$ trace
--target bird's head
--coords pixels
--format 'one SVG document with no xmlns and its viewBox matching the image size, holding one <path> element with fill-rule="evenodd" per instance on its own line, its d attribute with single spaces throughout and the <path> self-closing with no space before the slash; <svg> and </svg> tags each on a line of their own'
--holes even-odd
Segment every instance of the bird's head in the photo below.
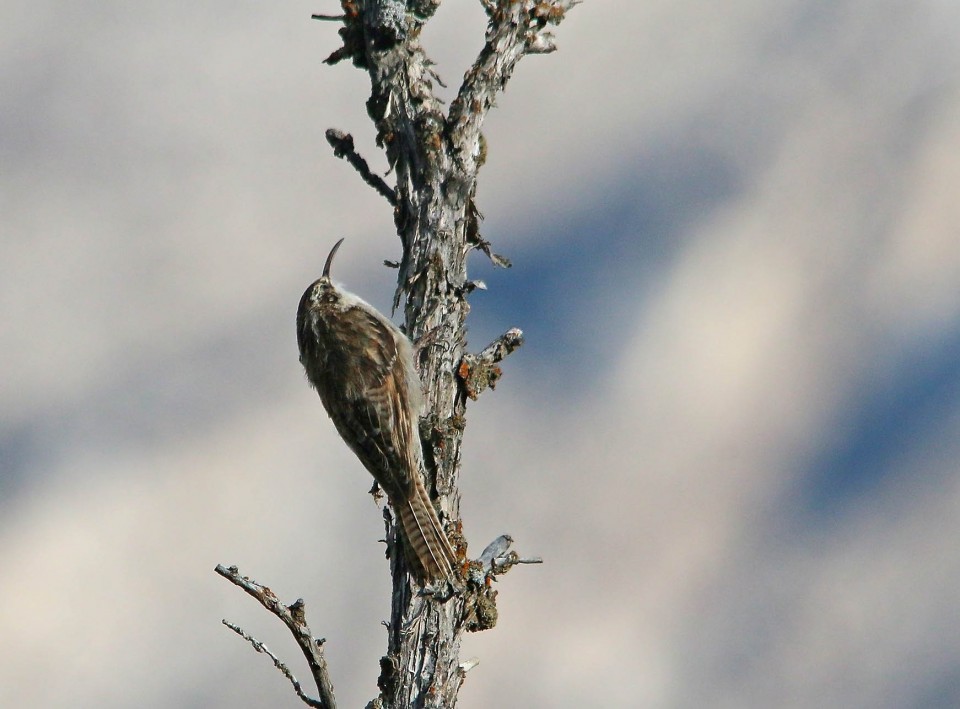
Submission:
<svg viewBox="0 0 960 709">
<path fill-rule="evenodd" d="M 341 303 L 343 291 L 334 284 L 330 276 L 331 265 L 334 257 L 344 240 L 342 237 L 332 248 L 326 260 L 321 277 L 312 283 L 306 290 L 301 299 L 300 310 L 308 309 L 327 310 L 337 307 Z"/>
</svg>

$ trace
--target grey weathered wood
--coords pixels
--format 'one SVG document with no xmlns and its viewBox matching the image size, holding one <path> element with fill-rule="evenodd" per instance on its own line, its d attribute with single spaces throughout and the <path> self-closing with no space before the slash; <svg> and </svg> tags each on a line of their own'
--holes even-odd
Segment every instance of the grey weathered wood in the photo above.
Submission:
<svg viewBox="0 0 960 709">
<path fill-rule="evenodd" d="M 486 154 L 481 131 L 483 120 L 524 54 L 552 51 L 553 40 L 546 28 L 560 22 L 573 1 L 500 0 L 483 2 L 489 20 L 483 49 L 468 71 L 447 115 L 434 93 L 432 65 L 419 41 L 421 27 L 439 3 L 418 2 L 418 14 L 409 13 L 403 0 L 362 0 L 344 3 L 343 48 L 329 58 L 331 62 L 348 58 L 368 72 L 372 88 L 367 107 L 396 179 L 394 217 L 403 248 L 394 306 L 402 304 L 406 331 L 414 341 L 427 341 L 418 351 L 419 371 L 425 390 L 424 446 L 428 477 L 444 520 L 458 524 L 460 497 L 458 481 L 467 392 L 461 379 L 465 355 L 467 293 L 475 286 L 467 280 L 466 254 L 478 246 L 494 257 L 479 233 L 479 213 L 474 203 L 478 174 Z M 391 707 L 454 707 L 463 676 L 458 653 L 464 631 L 490 627 L 496 618 L 495 594 L 485 582 L 488 569 L 480 570 L 480 583 L 431 595 L 422 594 L 413 582 L 388 519 L 393 592 L 387 656 L 382 659 L 379 705 Z M 513 330 L 475 359 L 490 366 L 521 344 L 522 334 Z"/>
<path fill-rule="evenodd" d="M 289 606 L 282 603 L 272 590 L 241 574 L 236 566 L 226 567 L 217 564 L 215 571 L 259 601 L 261 605 L 280 619 L 290 630 L 307 661 L 320 695 L 315 699 L 308 696 L 288 667 L 260 641 L 246 633 L 242 628 L 225 620 L 221 622 L 245 639 L 259 652 L 267 654 L 273 661 L 275 665 L 289 680 L 298 696 L 308 705 L 317 709 L 336 709 L 334 693 L 323 651 L 324 640 L 316 638 L 306 621 L 304 601 L 299 599 Z"/>
<path fill-rule="evenodd" d="M 466 259 L 470 249 L 480 249 L 498 266 L 509 266 L 509 260 L 494 253 L 480 233 L 480 213 L 474 202 L 478 176 L 487 152 L 481 130 L 484 118 L 523 55 L 548 53 L 556 49 L 549 28 L 558 24 L 577 0 L 480 0 L 488 16 L 484 47 L 467 73 L 447 113 L 433 92 L 433 81 L 439 81 L 419 40 L 421 29 L 439 7 L 439 0 L 341 0 L 342 15 L 317 14 L 316 19 L 343 23 L 339 33 L 344 44 L 325 60 L 331 64 L 346 60 L 367 71 L 372 89 L 366 108 L 377 129 L 377 145 L 385 150 L 395 185 L 372 172 L 348 133 L 330 128 L 325 134 L 337 156 L 348 160 L 366 183 L 389 201 L 403 249 L 393 307 L 402 307 L 405 331 L 417 345 L 417 363 L 426 401 L 421 426 L 427 485 L 462 559 L 462 583 L 422 589 L 409 571 L 389 507 L 384 512 L 393 588 L 387 654 L 381 659 L 380 692 L 369 707 L 454 707 L 464 675 L 479 661 L 458 659 L 463 633 L 493 628 L 497 620 L 495 579 L 517 564 L 540 563 L 540 558 L 522 558 L 510 549 L 513 539 L 504 534 L 489 545 L 475 562 L 469 560 L 459 517 L 460 495 L 458 485 L 467 398 L 475 398 L 501 376 L 496 364 L 522 344 L 522 332 L 514 327 L 476 355 L 466 352 L 467 294 L 483 285 L 467 279 Z M 259 651 L 266 651 L 294 686 L 301 699 L 312 706 L 332 706 L 333 695 L 320 643 L 311 637 L 300 602 L 289 607 L 280 604 L 269 590 L 240 576 L 235 568 L 216 570 L 246 590 L 288 625 L 311 664 L 321 697 L 309 698 L 283 663 L 255 639 L 228 623 Z"/>
</svg>

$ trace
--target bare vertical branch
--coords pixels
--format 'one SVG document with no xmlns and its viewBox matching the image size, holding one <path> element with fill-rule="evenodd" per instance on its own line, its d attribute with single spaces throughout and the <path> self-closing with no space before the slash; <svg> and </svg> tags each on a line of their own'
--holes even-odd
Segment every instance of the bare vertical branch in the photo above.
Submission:
<svg viewBox="0 0 960 709">
<path fill-rule="evenodd" d="M 437 345 L 420 348 L 419 366 L 427 400 L 423 436 L 429 479 L 443 517 L 459 530 L 459 476 L 467 390 L 461 376 L 466 354 L 467 293 L 473 288 L 467 277 L 466 256 L 473 246 L 487 243 L 479 237 L 479 212 L 473 202 L 484 150 L 480 129 L 484 118 L 523 55 L 546 51 L 553 39 L 544 28 L 559 23 L 572 2 L 501 1 L 485 3 L 489 19 L 485 45 L 468 73 L 447 116 L 434 94 L 432 65 L 419 41 L 421 20 L 405 14 L 405 3 L 399 0 L 364 0 L 357 4 L 358 15 L 344 25 L 362 27 L 362 41 L 353 46 L 353 62 L 367 69 L 372 85 L 367 107 L 396 178 L 395 222 L 403 247 L 394 306 L 405 300 L 404 313 L 407 332 L 415 341 L 425 337 Z M 490 615 L 495 619 L 495 593 L 471 584 L 465 592 L 444 597 L 421 595 L 410 581 L 402 554 L 394 547 L 390 558 L 394 587 L 387 657 L 382 661 L 381 698 L 385 706 L 454 706 L 463 675 L 459 668 L 459 649 L 463 632 L 490 627 Z M 493 365 L 493 352 L 477 361 Z M 356 36 L 348 29 L 344 38 Z M 509 340 L 519 346 L 520 337 Z"/>
</svg>

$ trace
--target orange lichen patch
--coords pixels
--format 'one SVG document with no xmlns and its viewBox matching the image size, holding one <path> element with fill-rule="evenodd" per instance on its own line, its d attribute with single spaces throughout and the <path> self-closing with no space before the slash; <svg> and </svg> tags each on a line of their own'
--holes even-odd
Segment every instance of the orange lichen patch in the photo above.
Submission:
<svg viewBox="0 0 960 709">
<path fill-rule="evenodd" d="M 496 384 L 503 372 L 499 366 L 482 362 L 468 356 L 461 363 L 458 369 L 458 375 L 463 383 L 465 393 L 471 400 L 476 400 L 483 391 L 487 388 L 495 389 Z"/>
</svg>

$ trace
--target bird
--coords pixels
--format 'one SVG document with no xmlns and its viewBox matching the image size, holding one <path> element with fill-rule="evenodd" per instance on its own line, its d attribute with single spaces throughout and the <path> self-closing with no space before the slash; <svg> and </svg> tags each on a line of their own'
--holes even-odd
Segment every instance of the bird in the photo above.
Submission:
<svg viewBox="0 0 960 709">
<path fill-rule="evenodd" d="M 308 286 L 301 297 L 297 314 L 297 334 L 300 360 L 309 382 L 316 390 L 337 431 L 384 492 L 398 520 L 409 566 L 424 581 L 446 580 L 455 583 L 456 556 L 437 515 L 423 481 L 423 459 L 419 429 L 419 415 L 422 403 L 421 383 L 415 367 L 413 346 L 404 333 L 377 309 L 330 279 L 332 260 L 345 239 L 338 240 L 328 255 L 321 277 Z"/>
</svg>

